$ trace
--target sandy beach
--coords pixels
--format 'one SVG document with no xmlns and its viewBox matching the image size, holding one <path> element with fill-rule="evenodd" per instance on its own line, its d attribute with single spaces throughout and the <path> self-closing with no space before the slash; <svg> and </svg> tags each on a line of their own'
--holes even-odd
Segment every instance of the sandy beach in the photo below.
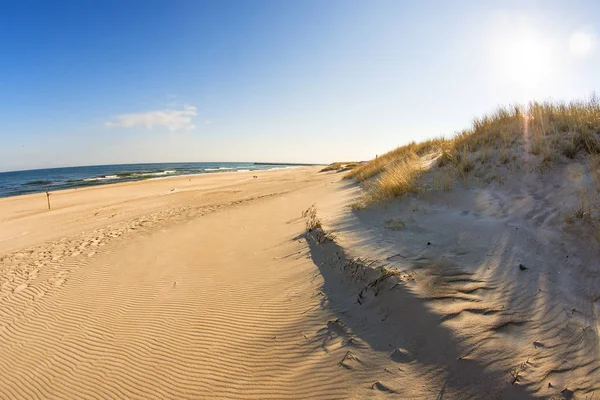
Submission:
<svg viewBox="0 0 600 400">
<path fill-rule="evenodd" d="M 0 342 L 3 356 L 0 362 L 1 398 L 318 398 L 345 397 L 348 389 L 336 363 L 343 357 L 343 349 L 321 343 L 315 337 L 333 316 L 319 307 L 321 299 L 316 294 L 319 284 L 318 270 L 303 254 L 307 243 L 295 238 L 302 233 L 301 211 L 315 199 L 333 194 L 330 176 L 317 177 L 315 168 L 253 174 L 243 173 L 155 180 L 53 193 L 51 211 L 45 210 L 45 195 L 33 195 L 0 200 L 2 295 Z"/>
<path fill-rule="evenodd" d="M 0 400 L 58 399 L 421 400 L 600 400 L 600 74 L 600 1 L 313 1 L 158 1 L 46 2 L 4 2 L 0 19 L 1 55 L 7 62 L 0 63 Z"/>
<path fill-rule="evenodd" d="M 585 300 L 570 286 L 576 269 L 571 269 L 571 279 L 561 279 L 561 269 L 544 268 L 559 252 L 571 254 L 571 263 L 587 262 L 564 247 L 545 250 L 552 221 L 525 217 L 559 199 L 539 197 L 545 183 L 511 187 L 514 199 L 535 199 L 524 203 L 500 197 L 506 191 L 458 189 L 442 197 L 426 194 L 356 212 L 349 206 L 362 194 L 359 187 L 336 172 L 319 173 L 319 168 L 310 167 L 276 171 L 216 174 L 142 181 L 52 193 L 52 210 L 47 211 L 45 194 L 0 199 L 0 349 L 0 398 L 134 398 L 255 399 L 470 398 L 523 399 L 579 390 L 593 394 L 598 357 L 594 350 L 595 320 L 588 320 Z M 321 227 L 307 232 L 302 213 L 314 204 Z M 523 252 L 520 242 L 536 248 L 538 253 Z M 529 266 L 527 271 L 518 270 L 519 262 Z"/>
</svg>

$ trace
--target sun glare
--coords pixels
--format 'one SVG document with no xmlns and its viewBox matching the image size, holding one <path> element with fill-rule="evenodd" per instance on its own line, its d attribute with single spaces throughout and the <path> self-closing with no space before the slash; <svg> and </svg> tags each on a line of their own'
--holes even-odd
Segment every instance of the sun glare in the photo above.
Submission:
<svg viewBox="0 0 600 400">
<path fill-rule="evenodd" d="M 484 62 L 486 73 L 494 87 L 502 88 L 511 93 L 519 93 L 517 101 L 529 101 L 532 97 L 543 96 L 547 90 L 558 82 L 563 63 L 560 57 L 560 42 L 552 30 L 548 29 L 543 20 L 527 15 L 502 12 L 496 14 L 489 22 L 487 29 L 489 33 L 482 37 L 486 50 Z"/>
<path fill-rule="evenodd" d="M 556 73 L 552 49 L 540 36 L 532 32 L 523 34 L 518 37 L 514 37 L 508 38 L 496 47 L 496 51 L 497 69 L 498 77 L 507 83 L 515 84 L 523 87 L 534 88 L 551 81 L 555 78 Z"/>
</svg>

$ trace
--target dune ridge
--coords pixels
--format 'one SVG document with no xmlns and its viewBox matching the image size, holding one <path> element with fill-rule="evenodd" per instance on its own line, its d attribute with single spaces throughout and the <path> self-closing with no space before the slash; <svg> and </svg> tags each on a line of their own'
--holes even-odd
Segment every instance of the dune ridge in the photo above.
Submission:
<svg viewBox="0 0 600 400">
<path fill-rule="evenodd" d="M 596 397 L 600 391 L 599 310 L 600 233 L 600 103 L 596 95 L 586 100 L 567 103 L 533 102 L 526 106 L 503 108 L 474 121 L 473 126 L 448 139 L 440 138 L 403 146 L 355 168 L 346 175 L 359 184 L 353 205 L 354 212 L 328 228 L 346 233 L 337 237 L 354 257 L 369 257 L 386 263 L 386 270 L 409 278 L 401 285 L 418 297 L 439 317 L 438 326 L 449 331 L 465 348 L 461 361 L 471 360 L 500 375 L 513 387 L 522 387 L 529 396 L 558 399 L 587 399 Z M 381 302 L 380 311 L 392 305 Z M 419 349 L 429 356 L 427 346 Z"/>
</svg>

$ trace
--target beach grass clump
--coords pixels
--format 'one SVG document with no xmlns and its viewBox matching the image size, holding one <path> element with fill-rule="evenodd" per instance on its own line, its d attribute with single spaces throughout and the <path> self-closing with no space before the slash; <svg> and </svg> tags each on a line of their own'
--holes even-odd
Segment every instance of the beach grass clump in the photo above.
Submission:
<svg viewBox="0 0 600 400">
<path fill-rule="evenodd" d="M 532 102 L 525 106 L 500 107 L 495 111 L 474 120 L 470 128 L 460 131 L 450 138 L 436 138 L 419 143 L 411 142 L 352 169 L 345 177 L 362 184 L 371 200 L 382 200 L 411 193 L 417 193 L 425 186 L 420 184 L 422 175 L 436 168 L 447 171 L 447 176 L 452 176 L 466 186 L 470 175 L 474 174 L 486 183 L 504 180 L 502 174 L 522 169 L 521 159 L 529 160 L 538 172 L 542 173 L 550 169 L 558 163 L 576 159 L 583 154 L 600 155 L 600 102 L 596 94 L 585 100 L 567 103 L 553 102 Z M 447 183 L 440 186 L 439 178 L 431 188 L 452 187 Z M 427 160 L 436 161 L 430 164 Z"/>
<path fill-rule="evenodd" d="M 336 172 L 345 172 L 353 170 L 355 168 L 356 168 L 361 165 L 361 162 L 351 162 L 353 163 L 348 163 L 345 165 L 340 169 Z"/>
<path fill-rule="evenodd" d="M 437 161 L 437 166 L 441 168 L 442 168 L 451 163 L 456 163 L 456 158 L 453 153 L 450 152 L 446 150 L 444 150 L 438 158 Z"/>
<path fill-rule="evenodd" d="M 400 147 L 361 165 L 349 172 L 345 177 L 349 179 L 353 179 L 358 182 L 363 182 L 389 169 L 396 168 L 397 162 L 406 159 L 411 160 L 415 160 L 414 155 L 420 157 L 428 154 L 432 152 L 441 150 L 442 146 L 446 141 L 442 138 L 437 138 L 418 143 L 413 142 Z"/>
<path fill-rule="evenodd" d="M 320 220 L 317 215 L 316 205 L 312 204 L 309 208 L 302 212 L 302 217 L 306 219 L 306 229 L 309 233 L 314 230 L 322 228 L 322 224 Z"/>
<path fill-rule="evenodd" d="M 598 183 L 596 181 L 596 187 L 592 192 L 585 186 L 577 190 L 577 198 L 575 206 L 565 217 L 565 222 L 569 225 L 577 224 L 577 228 L 584 237 L 589 233 L 600 245 L 600 209 L 598 206 L 598 200 L 600 200 L 600 190 L 598 187 Z"/>
<path fill-rule="evenodd" d="M 374 199 L 381 200 L 392 197 L 396 197 L 409 193 L 419 193 L 419 187 L 417 178 L 421 170 L 419 162 L 413 159 L 407 158 L 397 162 L 392 166 L 386 169 L 386 171 L 380 175 L 370 193 Z"/>
<path fill-rule="evenodd" d="M 342 172 L 349 171 L 359 166 L 361 162 L 335 162 L 318 171 L 321 172 L 331 172 L 329 171 Z"/>
<path fill-rule="evenodd" d="M 590 129 L 582 131 L 577 131 L 574 136 L 574 140 L 576 148 L 584 151 L 589 154 L 600 154 L 600 135 L 599 137 L 600 130 L 596 129 L 595 131 Z"/>
<path fill-rule="evenodd" d="M 578 191 L 578 200 L 577 205 L 573 213 L 573 217 L 580 220 L 587 219 L 591 219 L 593 211 L 593 206 L 590 200 L 587 188 L 584 188 Z"/>
<path fill-rule="evenodd" d="M 577 155 L 580 149 L 575 139 L 574 135 L 569 137 L 562 143 L 561 150 L 562 154 L 566 157 L 570 159 L 574 159 Z"/>
<path fill-rule="evenodd" d="M 317 214 L 316 204 L 312 204 L 310 207 L 302 212 L 302 217 L 306 219 L 306 229 L 308 236 L 313 238 L 318 244 L 322 244 L 328 242 L 332 242 L 336 240 L 336 236 L 333 232 L 329 232 L 325 231 L 321 222 Z"/>
</svg>

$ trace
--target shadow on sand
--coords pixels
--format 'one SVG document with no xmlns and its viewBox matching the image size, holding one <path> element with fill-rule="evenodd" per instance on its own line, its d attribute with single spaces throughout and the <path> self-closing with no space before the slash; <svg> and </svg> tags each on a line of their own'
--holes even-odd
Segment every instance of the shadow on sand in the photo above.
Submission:
<svg viewBox="0 0 600 400">
<path fill-rule="evenodd" d="M 451 330 L 443 326 L 441 316 L 432 312 L 427 306 L 425 301 L 412 293 L 401 274 L 384 276 L 373 261 L 352 259 L 342 247 L 334 242 L 318 243 L 310 233 L 303 236 L 310 247 L 310 256 L 324 278 L 322 290 L 324 295 L 323 306 L 329 308 L 339 319 L 328 324 L 327 331 L 344 329 L 347 341 L 354 336 L 367 344 L 374 351 L 382 353 L 393 362 L 410 366 L 411 371 L 417 371 L 419 382 L 427 381 L 428 393 L 435 393 L 436 399 L 461 398 L 512 399 L 527 399 L 534 398 L 525 388 L 513 383 L 509 371 L 498 371 L 469 356 L 473 349 L 462 344 L 460 339 L 454 336 Z M 398 385 L 411 386 L 415 382 L 399 380 Z"/>
</svg>

